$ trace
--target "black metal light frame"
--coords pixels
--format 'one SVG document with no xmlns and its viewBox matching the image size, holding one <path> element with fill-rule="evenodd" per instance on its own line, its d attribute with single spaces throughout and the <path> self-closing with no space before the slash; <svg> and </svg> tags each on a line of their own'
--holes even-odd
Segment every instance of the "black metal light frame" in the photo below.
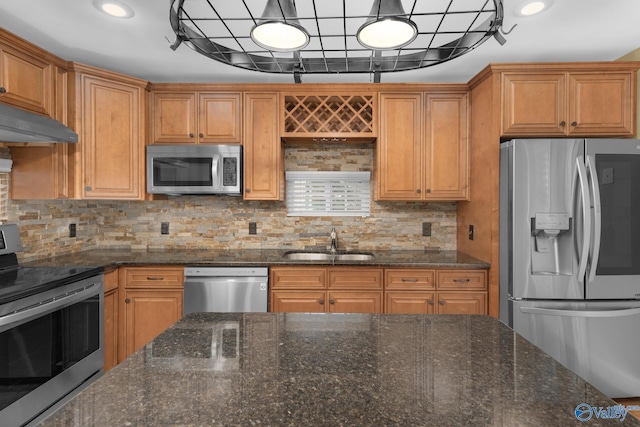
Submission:
<svg viewBox="0 0 640 427">
<path fill-rule="evenodd" d="M 459 3 L 466 0 L 445 0 L 441 10 L 434 10 L 431 0 L 412 0 L 412 8 L 406 8 L 408 17 L 418 24 L 418 37 L 410 44 L 400 49 L 389 51 L 369 50 L 352 42 L 357 39 L 356 31 L 366 20 L 372 18 L 370 14 L 347 15 L 348 3 L 355 0 L 342 0 L 342 14 L 337 14 L 319 10 L 325 2 L 321 0 L 298 0 L 299 4 L 304 2 L 308 10 L 313 10 L 313 14 L 301 16 L 298 7 L 298 20 L 314 42 L 303 49 L 284 54 L 267 50 L 256 45 L 250 38 L 250 30 L 261 18 L 254 13 L 261 13 L 265 1 L 258 7 L 252 0 L 240 0 L 243 13 L 238 16 L 221 16 L 221 10 L 228 0 L 172 0 L 170 6 L 170 23 L 177 37 L 171 48 L 175 50 L 182 42 L 202 55 L 220 62 L 244 69 L 261 72 L 294 75 L 296 82 L 301 82 L 301 74 L 371 73 L 375 75 L 375 81 L 379 82 L 381 73 L 404 71 L 428 67 L 451 60 L 471 51 L 490 38 L 495 37 L 503 45 L 504 39 L 500 33 L 503 20 L 503 9 L 502 0 L 476 0 L 480 7 L 466 10 L 461 9 Z M 443 24 L 447 18 L 457 15 L 472 23 L 463 28 L 452 29 Z M 339 21 L 343 24 L 332 32 L 326 32 L 325 20 Z M 419 22 L 422 17 L 440 23 L 434 28 L 421 28 Z M 207 35 L 202 27 L 216 26 L 218 36 Z M 445 44 L 435 45 L 438 39 L 448 39 Z M 340 48 L 328 47 L 340 40 Z M 236 29 L 248 28 L 241 33 Z"/>
</svg>

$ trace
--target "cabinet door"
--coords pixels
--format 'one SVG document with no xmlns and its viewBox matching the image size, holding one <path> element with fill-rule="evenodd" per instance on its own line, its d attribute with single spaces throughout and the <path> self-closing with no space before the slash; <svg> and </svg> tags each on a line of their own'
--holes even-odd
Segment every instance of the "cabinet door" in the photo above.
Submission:
<svg viewBox="0 0 640 427">
<path fill-rule="evenodd" d="M 463 93 L 447 94 L 426 94 L 426 116 L 424 158 L 425 189 L 424 200 L 468 200 L 468 170 L 469 166 L 468 153 L 468 117 L 467 110 L 468 96 Z"/>
<path fill-rule="evenodd" d="M 82 167 L 85 186 L 77 192 L 87 199 L 143 199 L 144 193 L 141 183 L 144 169 L 141 162 L 144 148 L 142 111 L 143 89 L 141 88 L 92 76 L 85 75 L 81 77 L 83 102 L 81 147 L 76 147 L 82 152 Z"/>
<path fill-rule="evenodd" d="M 195 143 L 197 139 L 196 131 L 197 125 L 196 92 L 186 92 L 184 93 L 153 93 L 153 143 Z"/>
<path fill-rule="evenodd" d="M 385 294 L 385 313 L 400 314 L 433 314 L 434 310 L 434 302 L 435 292 L 429 292 L 395 291 L 387 291 Z"/>
<path fill-rule="evenodd" d="M 382 313 L 382 292 L 370 291 L 328 291 L 328 303 L 329 301 L 328 311 L 332 313 Z"/>
<path fill-rule="evenodd" d="M 381 93 L 380 98 L 380 125 L 378 141 L 376 145 L 377 155 L 377 200 L 405 200 L 409 201 L 422 199 L 421 141 L 423 136 L 422 127 L 422 93 Z"/>
<path fill-rule="evenodd" d="M 142 347 L 157 336 L 182 317 L 183 307 L 183 291 L 177 290 L 166 290 L 126 290 L 124 299 L 125 307 L 124 313 L 125 341 L 125 358 Z"/>
<path fill-rule="evenodd" d="M 53 106 L 53 82 L 52 65 L 34 55 L 4 46 L 0 46 L 0 102 L 48 116 L 53 117 L 55 113 Z"/>
<path fill-rule="evenodd" d="M 244 200 L 281 200 L 280 188 L 284 178 L 283 165 L 283 152 L 277 126 L 278 112 L 278 93 L 246 93 L 244 101 Z"/>
<path fill-rule="evenodd" d="M 566 78 L 565 73 L 504 73 L 502 77 L 502 136 L 564 136 L 566 132 Z"/>
<path fill-rule="evenodd" d="M 438 303 L 437 314 L 486 314 L 486 292 L 438 292 L 437 297 Z"/>
<path fill-rule="evenodd" d="M 630 72 L 622 72 L 618 73 L 569 73 L 569 135 L 576 136 L 632 136 L 636 133 L 633 125 L 635 114 L 635 91 L 632 85 L 633 78 Z"/>
<path fill-rule="evenodd" d="M 199 110 L 198 133 L 198 139 L 200 143 L 241 143 L 241 93 L 199 93 Z"/>
<path fill-rule="evenodd" d="M 320 313 L 325 312 L 325 303 L 326 295 L 325 291 L 297 291 L 277 290 L 271 292 L 270 312 L 303 312 Z"/>
</svg>

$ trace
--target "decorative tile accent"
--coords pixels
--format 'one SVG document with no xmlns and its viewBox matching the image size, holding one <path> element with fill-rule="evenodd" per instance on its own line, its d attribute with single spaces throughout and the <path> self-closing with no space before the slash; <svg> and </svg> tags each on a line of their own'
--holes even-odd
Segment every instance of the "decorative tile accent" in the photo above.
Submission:
<svg viewBox="0 0 640 427">
<path fill-rule="evenodd" d="M 25 248 L 20 258 L 26 259 L 56 255 L 103 247 L 108 248 L 155 249 L 210 249 L 221 250 L 329 247 L 331 227 L 336 227 L 339 249 L 382 250 L 420 250 L 425 248 L 456 249 L 456 203 L 394 202 L 372 202 L 370 217 L 287 217 L 285 202 L 257 201 L 245 201 L 238 197 L 224 196 L 179 196 L 163 201 L 89 201 L 79 200 L 9 201 L 6 210 L 7 221 L 18 223 Z M 284 167 L 288 170 L 330 170 L 373 171 L 373 145 L 335 145 L 319 147 L 286 144 Z M 425 220 L 432 223 L 432 237 L 422 237 L 422 224 Z M 160 222 L 170 222 L 170 235 L 160 235 Z M 77 223 L 77 238 L 68 238 L 69 223 Z M 249 222 L 257 222 L 257 235 L 249 235 Z"/>
</svg>

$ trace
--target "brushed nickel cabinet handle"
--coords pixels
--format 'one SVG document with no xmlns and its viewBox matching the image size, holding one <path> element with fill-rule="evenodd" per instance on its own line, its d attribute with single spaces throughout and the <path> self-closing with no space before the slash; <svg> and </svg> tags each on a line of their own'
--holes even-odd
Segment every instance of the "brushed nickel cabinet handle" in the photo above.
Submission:
<svg viewBox="0 0 640 427">
<path fill-rule="evenodd" d="M 402 282 L 409 283 L 415 283 L 419 281 L 419 279 L 417 278 L 401 278 Z"/>
<path fill-rule="evenodd" d="M 146 279 L 150 281 L 160 281 L 164 280 L 164 277 L 154 277 L 148 276 Z"/>
<path fill-rule="evenodd" d="M 464 278 L 466 279 L 454 279 L 453 282 L 456 283 L 465 283 L 470 282 L 470 279 L 468 278 Z"/>
</svg>

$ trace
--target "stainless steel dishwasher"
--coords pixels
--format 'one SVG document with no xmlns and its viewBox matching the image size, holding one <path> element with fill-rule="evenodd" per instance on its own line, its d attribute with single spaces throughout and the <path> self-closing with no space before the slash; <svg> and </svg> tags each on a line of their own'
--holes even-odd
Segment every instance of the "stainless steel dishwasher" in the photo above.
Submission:
<svg viewBox="0 0 640 427">
<path fill-rule="evenodd" d="M 268 267 L 186 267 L 184 273 L 185 278 L 184 287 L 184 315 L 195 312 L 266 312 L 268 307 Z"/>
</svg>

